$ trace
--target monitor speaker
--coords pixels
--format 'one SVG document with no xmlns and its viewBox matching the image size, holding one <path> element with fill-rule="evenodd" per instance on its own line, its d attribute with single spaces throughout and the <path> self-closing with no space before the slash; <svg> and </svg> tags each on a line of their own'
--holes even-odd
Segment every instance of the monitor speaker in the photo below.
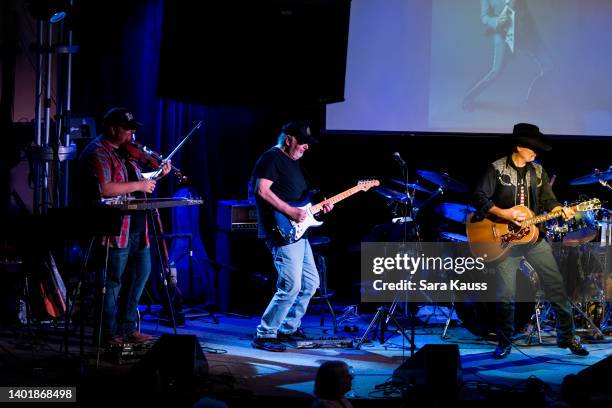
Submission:
<svg viewBox="0 0 612 408">
<path fill-rule="evenodd" d="M 141 361 L 132 367 L 131 376 L 138 384 L 154 391 L 161 392 L 188 390 L 194 383 L 195 378 L 208 373 L 208 364 L 198 339 L 195 335 L 163 334 Z"/>
<path fill-rule="evenodd" d="M 415 354 L 396 369 L 393 374 L 393 381 L 406 386 L 424 387 L 425 389 L 439 393 L 447 393 L 449 397 L 455 394 L 458 389 L 461 379 L 461 367 L 459 349 L 457 344 L 427 344 L 420 349 Z"/>
</svg>

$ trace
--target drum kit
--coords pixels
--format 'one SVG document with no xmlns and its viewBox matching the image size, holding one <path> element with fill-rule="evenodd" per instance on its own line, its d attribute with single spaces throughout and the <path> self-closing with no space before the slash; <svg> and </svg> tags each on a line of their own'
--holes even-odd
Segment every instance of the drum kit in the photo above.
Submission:
<svg viewBox="0 0 612 408">
<path fill-rule="evenodd" d="M 424 180 L 433 184 L 436 188 L 428 188 L 418 182 L 412 183 L 395 179 L 389 180 L 395 185 L 402 187 L 403 192 L 387 187 L 377 187 L 372 190 L 389 200 L 390 205 L 394 208 L 392 212 L 396 216 L 400 214 L 409 214 L 408 216 L 392 218 L 394 224 L 406 221 L 412 223 L 411 228 L 418 231 L 419 227 L 416 221 L 418 214 L 433 200 L 447 191 L 457 193 L 466 193 L 470 191 L 469 187 L 465 184 L 452 178 L 448 174 L 425 170 L 418 170 L 417 174 Z M 435 213 L 448 220 L 464 225 L 469 215 L 476 210 L 468 204 L 443 202 L 433 205 Z M 467 237 L 459 232 L 445 231 L 439 231 L 437 237 L 439 241 L 460 242 L 467 242 Z M 417 232 L 411 236 L 419 236 Z"/>
<path fill-rule="evenodd" d="M 574 315 L 577 331 L 590 333 L 594 338 L 602 338 L 605 330 L 609 330 L 607 322 L 612 318 L 612 277 L 610 271 L 612 264 L 612 211 L 606 208 L 596 210 L 576 213 L 575 217 L 568 221 L 558 220 L 545 225 L 547 238 L 554 243 L 553 249 L 565 281 L 567 294 L 575 311 Z M 605 188 L 612 189 L 608 182 L 612 177 L 612 165 L 606 171 L 595 169 L 592 173 L 573 179 L 568 183 L 572 186 L 580 186 L 599 183 Z"/>
<path fill-rule="evenodd" d="M 601 337 L 612 315 L 612 308 L 609 301 L 612 296 L 612 277 L 608 270 L 612 261 L 608 257 L 612 243 L 612 211 L 604 208 L 594 211 L 578 212 L 572 221 L 555 221 L 545 225 L 546 235 L 549 241 L 556 243 L 553 248 L 562 248 L 554 252 L 563 271 L 569 298 L 574 308 L 578 334 L 582 330 L 593 334 L 595 338 Z M 404 192 L 388 187 L 376 187 L 374 191 L 390 201 L 396 213 L 398 208 L 404 208 L 403 214 L 408 216 L 394 218 L 394 224 L 410 222 L 410 228 L 416 231 L 411 237 L 420 240 L 419 227 L 417 220 L 419 213 L 433 200 L 447 191 L 458 193 L 468 193 L 471 189 L 465 184 L 452 178 L 448 174 L 425 170 L 417 170 L 417 174 L 421 179 L 433 184 L 436 188 L 430 188 L 418 182 L 412 183 L 395 179 L 390 180 L 394 185 L 401 186 Z M 431 206 L 435 215 L 449 222 L 440 222 L 437 231 L 437 240 L 441 242 L 467 242 L 467 236 L 461 233 L 470 215 L 476 209 L 467 203 L 455 202 L 437 202 Z M 467 304 L 457 305 L 457 314 L 469 331 L 481 337 L 493 332 L 494 316 L 491 305 L 476 303 L 472 305 Z M 540 313 L 546 303 L 543 299 L 536 299 L 527 306 L 521 305 L 518 309 L 528 307 L 522 316 L 532 316 L 528 326 L 528 319 L 516 319 L 517 328 L 531 327 L 531 333 L 527 333 L 530 339 L 537 319 L 538 335 L 540 335 Z M 606 188 L 612 189 L 608 182 L 612 177 L 612 166 L 605 171 L 596 170 L 590 174 L 571 180 L 569 185 L 576 186 L 598 183 Z M 541 293 L 538 280 L 530 283 L 534 288 L 534 293 Z M 596 255 L 590 250 L 584 250 L 587 245 L 590 249 L 595 246 L 599 248 Z M 596 270 L 592 265 L 596 256 Z M 455 231 L 448 226 L 456 225 Z M 483 324 L 489 321 L 489 325 Z"/>
</svg>

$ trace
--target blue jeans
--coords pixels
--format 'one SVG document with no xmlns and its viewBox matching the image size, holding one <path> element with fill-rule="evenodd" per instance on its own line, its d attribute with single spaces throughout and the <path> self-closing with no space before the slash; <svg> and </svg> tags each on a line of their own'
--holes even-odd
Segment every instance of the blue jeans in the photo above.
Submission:
<svg viewBox="0 0 612 408">
<path fill-rule="evenodd" d="M 496 306 L 496 313 L 499 325 L 497 334 L 498 340 L 503 342 L 509 340 L 514 332 L 514 301 L 516 290 L 516 274 L 523 256 L 532 265 L 538 274 L 545 290 L 547 300 L 551 303 L 557 317 L 557 343 L 563 343 L 572 339 L 575 332 L 571 306 L 565 291 L 563 280 L 549 242 L 542 240 L 536 244 L 521 246 L 512 249 L 510 255 L 497 265 L 497 297 L 499 302 Z"/>
<path fill-rule="evenodd" d="M 315 263 L 311 247 L 307 239 L 302 239 L 292 244 L 281 246 L 275 246 L 269 243 L 267 244 L 272 254 L 275 267 L 278 273 L 276 292 L 266 309 L 257 328 L 257 337 L 275 338 L 278 331 L 287 334 L 293 333 L 300 327 L 301 319 L 305 313 L 309 302 L 319 285 L 319 275 Z"/>
<path fill-rule="evenodd" d="M 103 320 L 103 335 L 109 337 L 116 335 L 128 335 L 134 333 L 137 327 L 138 311 L 138 304 L 151 270 L 150 249 L 145 246 L 144 237 L 141 233 L 134 233 L 129 236 L 127 248 L 110 248 L 109 254 L 106 281 L 107 285 L 106 292 L 104 299 Z"/>
</svg>

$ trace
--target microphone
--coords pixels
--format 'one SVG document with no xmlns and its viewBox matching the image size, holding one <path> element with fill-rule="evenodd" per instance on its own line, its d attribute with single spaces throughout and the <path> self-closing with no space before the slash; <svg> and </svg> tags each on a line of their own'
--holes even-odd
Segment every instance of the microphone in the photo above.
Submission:
<svg viewBox="0 0 612 408">
<path fill-rule="evenodd" d="M 406 163 L 401 156 L 399 152 L 394 152 L 392 156 L 400 166 L 404 168 L 406 167 Z"/>
</svg>

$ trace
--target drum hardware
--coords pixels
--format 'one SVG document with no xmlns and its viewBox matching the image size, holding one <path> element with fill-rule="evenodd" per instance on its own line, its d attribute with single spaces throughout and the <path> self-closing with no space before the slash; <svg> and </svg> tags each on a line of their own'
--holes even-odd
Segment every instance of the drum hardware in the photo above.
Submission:
<svg viewBox="0 0 612 408">
<path fill-rule="evenodd" d="M 405 187 L 414 191 L 419 191 L 424 192 L 429 194 L 433 193 L 433 192 L 421 186 L 417 183 L 409 183 L 399 180 L 395 179 L 391 179 L 391 181 L 399 185 L 401 185 Z"/>
<path fill-rule="evenodd" d="M 465 224 L 470 214 L 475 212 L 476 210 L 473 206 L 465 204 L 455 203 L 439 203 L 434 207 L 435 212 L 444 217 L 450 220 L 464 224 Z"/>
<path fill-rule="evenodd" d="M 379 194 L 390 199 L 392 203 L 410 204 L 405 206 L 403 214 L 397 214 L 397 204 L 394 213 L 394 223 L 391 224 L 391 228 L 381 228 L 382 232 L 388 232 L 390 238 L 393 237 L 393 231 L 397 231 L 398 225 L 403 231 L 402 238 L 399 242 L 407 242 L 407 225 L 411 226 L 415 241 L 420 241 L 419 226 L 416 221 L 418 211 L 435 197 L 441 194 L 448 188 L 457 191 L 467 191 L 467 187 L 445 175 L 421 170 L 417 171 L 422 177 L 434 182 L 438 181 L 439 188 L 433 192 L 415 183 L 409 183 L 407 167 L 403 165 L 402 174 L 406 181 L 392 180 L 394 182 L 405 187 L 404 193 L 399 193 L 387 188 L 376 188 L 375 191 Z M 399 304 L 398 294 L 389 308 L 380 306 L 362 337 L 356 342 L 355 349 L 359 349 L 366 340 L 371 330 L 380 328 L 379 340 L 382 345 L 386 341 L 383 335 L 390 320 L 392 321 L 401 332 L 404 337 L 411 345 L 411 356 L 413 355 L 416 347 L 414 342 L 415 336 L 416 304 L 410 303 L 405 303 L 404 315 L 408 317 L 410 322 L 410 336 L 408 336 L 405 329 L 394 316 Z M 420 202 L 415 199 L 416 190 L 430 194 L 428 198 Z M 403 222 L 410 219 L 409 223 Z"/>
<path fill-rule="evenodd" d="M 461 234 L 443 231 L 438 234 L 440 234 L 440 238 L 444 241 L 455 242 L 462 242 L 467 243 L 467 236 Z"/>
<path fill-rule="evenodd" d="M 404 326 L 400 324 L 394 314 L 398 304 L 397 294 L 392 304 L 389 308 L 383 306 L 379 306 L 375 315 L 362 336 L 356 341 L 354 348 L 358 351 L 362 344 L 368 340 L 368 336 L 373 329 L 375 334 L 380 328 L 379 335 L 379 340 L 380 344 L 384 344 L 388 339 L 384 338 L 389 321 L 392 321 L 404 337 L 411 345 L 411 355 L 413 355 L 416 347 L 414 340 L 414 323 L 416 311 L 415 312 L 416 305 L 410 304 L 409 308 L 411 312 L 410 321 L 411 319 L 411 336 L 409 337 Z"/>
<path fill-rule="evenodd" d="M 384 187 L 379 186 L 372 188 L 372 191 L 390 200 L 391 203 L 396 202 L 403 204 L 405 204 L 409 201 L 409 197 L 406 194 Z"/>
<path fill-rule="evenodd" d="M 609 222 L 606 215 L 609 210 L 603 208 L 598 210 L 578 211 L 573 219 L 566 221 L 559 219 L 554 219 L 545 224 L 546 235 L 552 242 L 562 242 L 564 246 L 573 247 L 579 246 L 599 239 L 604 245 L 607 241 L 606 235 L 609 235 Z"/>
<path fill-rule="evenodd" d="M 417 170 L 417 174 L 423 178 L 435 184 L 439 187 L 443 189 L 447 189 L 452 191 L 461 193 L 465 193 L 469 191 L 469 187 L 465 184 L 456 180 L 452 179 L 447 173 L 439 173 L 431 171 L 423 170 Z"/>
<path fill-rule="evenodd" d="M 605 279 L 605 266 L 601 262 L 600 256 L 597 252 L 597 247 L 593 244 L 584 244 L 575 247 L 562 246 L 556 248 L 555 255 L 559 263 L 566 285 L 566 289 L 576 325 L 578 331 L 592 333 L 593 339 L 601 339 L 609 317 L 608 309 L 611 304 L 607 303 L 605 283 L 601 278 Z"/>
<path fill-rule="evenodd" d="M 588 324 L 589 328 L 594 332 L 593 337 L 595 339 L 603 339 L 604 335 L 602 331 L 598 326 L 588 315 L 577 303 L 574 303 L 570 298 L 570 303 L 573 309 L 577 311 Z"/>
<path fill-rule="evenodd" d="M 529 282 L 533 287 L 537 288 L 535 298 L 534 312 L 531 317 L 525 331 L 527 338 L 527 344 L 531 345 L 534 332 L 537 332 L 538 343 L 542 345 L 542 322 L 546 321 L 552 308 L 550 304 L 545 299 L 545 294 L 541 287 L 539 276 L 533 267 L 523 258 L 520 265 L 519 270 L 527 277 Z"/>
<path fill-rule="evenodd" d="M 449 310 L 449 314 L 445 323 L 444 329 L 442 334 L 441 337 L 443 340 L 447 338 L 447 332 L 449 327 L 452 320 L 453 315 L 455 311 L 455 305 L 454 298 L 451 302 L 451 306 Z"/>
</svg>

